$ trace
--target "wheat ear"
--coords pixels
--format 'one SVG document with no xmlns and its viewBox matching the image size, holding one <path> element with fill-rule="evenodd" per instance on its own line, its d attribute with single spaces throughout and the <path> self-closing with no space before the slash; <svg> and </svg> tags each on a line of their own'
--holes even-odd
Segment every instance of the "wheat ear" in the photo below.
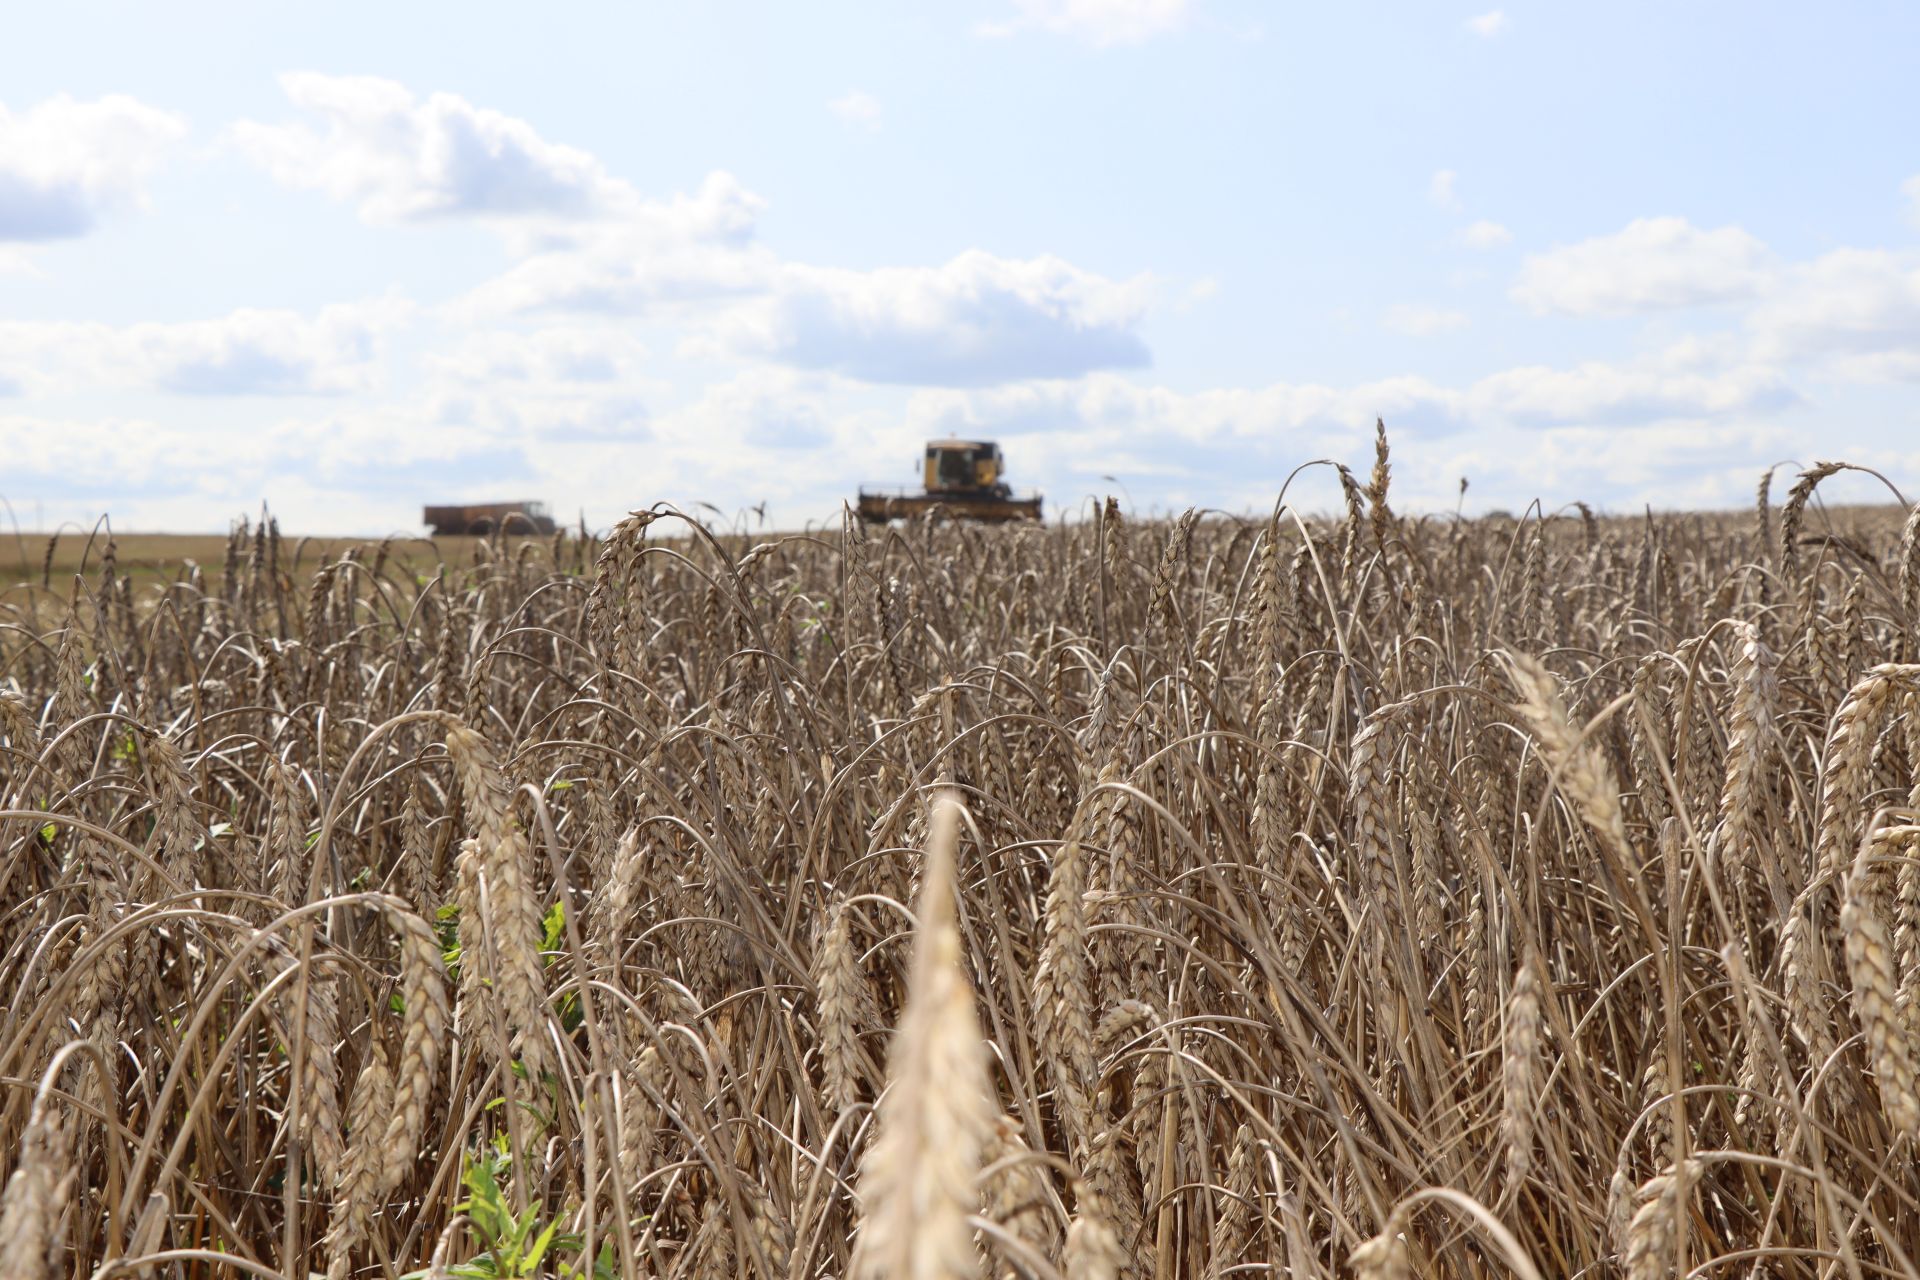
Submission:
<svg viewBox="0 0 1920 1280">
<path fill-rule="evenodd" d="M 858 1191 L 862 1215 L 851 1271 L 856 1280 L 946 1280 L 977 1275 L 978 1265 L 969 1218 L 979 1206 L 977 1180 L 983 1148 L 995 1115 L 982 1040 L 956 916 L 955 852 L 959 805 L 945 794 L 935 800 L 905 1005 L 889 1055 L 887 1088 L 878 1105 L 877 1135 L 862 1164 Z"/>
</svg>

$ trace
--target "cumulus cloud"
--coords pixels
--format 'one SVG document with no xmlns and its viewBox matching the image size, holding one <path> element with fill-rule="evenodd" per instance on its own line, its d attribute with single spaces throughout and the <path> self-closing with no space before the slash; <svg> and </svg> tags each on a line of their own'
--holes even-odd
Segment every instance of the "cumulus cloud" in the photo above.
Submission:
<svg viewBox="0 0 1920 1280">
<path fill-rule="evenodd" d="M 1396 304 L 1387 308 L 1382 318 L 1382 325 L 1391 331 L 1411 336 L 1430 336 L 1463 330 L 1470 326 L 1471 320 L 1466 312 L 1454 309 L 1432 307 L 1418 304 Z"/>
<path fill-rule="evenodd" d="M 877 131 L 882 123 L 883 110 L 879 101 L 870 94 L 856 89 L 828 102 L 828 109 L 844 123 L 870 131 Z"/>
<path fill-rule="evenodd" d="M 686 506 L 705 500 L 731 510 L 768 499 L 785 527 L 828 516 L 851 494 L 865 467 L 896 457 L 902 466 L 918 456 L 918 442 L 902 438 L 897 414 L 875 413 L 863 407 L 868 391 L 826 375 L 762 366 L 699 389 L 688 398 L 660 394 L 641 434 L 551 441 L 537 450 L 532 482 L 565 510 L 579 503 L 593 512 L 618 512 L 661 498 Z"/>
<path fill-rule="evenodd" d="M 1462 230 L 1460 237 L 1462 243 L 1473 249 L 1488 250 L 1502 247 L 1512 242 L 1513 234 L 1508 228 L 1497 222 L 1483 219 L 1474 222 Z"/>
<path fill-rule="evenodd" d="M 836 438 L 830 411 L 822 396 L 822 386 L 808 375 L 780 370 L 756 370 L 710 388 L 696 402 L 670 415 L 664 429 L 682 442 L 731 438 L 750 448 L 788 451 L 818 449 Z"/>
<path fill-rule="evenodd" d="M 1475 35 L 1489 39 L 1503 32 L 1509 26 L 1507 17 L 1502 10 L 1494 10 L 1467 19 L 1466 25 Z"/>
<path fill-rule="evenodd" d="M 0 349 L 7 363 L 0 375 L 39 393 L 113 386 L 196 396 L 268 395 L 275 396 L 334 395 L 371 388 L 387 336 L 411 316 L 411 305 L 397 298 L 325 307 L 312 315 L 286 310 L 242 309 L 214 319 L 179 322 L 145 322 L 128 326 L 59 322 L 0 322 Z"/>
<path fill-rule="evenodd" d="M 1800 403 L 1800 396 L 1777 369 L 1748 363 L 1722 364 L 1688 347 L 1624 364 L 1589 362 L 1569 367 L 1531 366 L 1512 368 L 1458 387 L 1406 375 L 1345 385 L 1279 382 L 1257 387 L 1180 392 L 1109 374 L 983 390 L 924 390 L 912 398 L 911 418 L 929 434 L 1002 434 L 1021 438 L 1077 428 L 1102 430 L 1129 438 L 1132 448 L 1177 457 L 1190 447 L 1276 447 L 1298 460 L 1368 430 L 1379 416 L 1398 434 L 1434 439 L 1459 433 L 1465 427 L 1527 431 L 1577 426 L 1599 430 L 1768 418 Z"/>
<path fill-rule="evenodd" d="M 453 349 L 427 354 L 422 362 L 427 373 L 470 388 L 502 384 L 602 384 L 636 376 L 648 352 L 643 344 L 629 334 L 608 328 L 562 325 L 527 332 L 499 330 L 469 332 Z"/>
<path fill-rule="evenodd" d="M 202 426 L 170 426 L 145 417 L 96 419 L 77 421 L 15 414 L 0 416 L 0 450 L 8 459 L 9 484 L 54 504 L 65 498 L 84 497 L 92 506 L 166 490 L 189 493 L 204 487 L 205 478 L 263 467 L 270 454 L 265 432 L 255 432 L 252 441 L 234 433 L 211 431 Z M 184 527 L 206 527 L 204 518 Z"/>
<path fill-rule="evenodd" d="M 1590 361 L 1568 368 L 1528 366 L 1502 371 L 1472 384 L 1466 399 L 1473 412 L 1524 427 L 1581 425 L 1592 426 L 1640 425 L 1675 420 L 1699 420 L 1774 414 L 1800 402 L 1801 397 L 1780 370 L 1757 363 L 1712 371 L 1664 368 L 1656 361 L 1631 366 Z"/>
<path fill-rule="evenodd" d="M 1396 482 L 1409 509 L 1451 508 L 1453 476 L 1471 474 L 1475 500 L 1516 505 L 1533 496 L 1709 501 L 1727 473 L 1787 452 L 1775 423 L 1793 404 L 1793 392 L 1766 370 L 1724 362 L 1733 352 L 1689 347 L 1625 365 L 1521 367 L 1461 386 L 1404 376 L 1338 385 L 1288 382 L 1187 392 L 1110 373 L 991 386 L 895 390 L 833 374 L 762 365 L 688 393 L 634 374 L 623 351 L 600 351 L 571 332 L 491 335 L 461 345 L 461 358 L 431 365 L 428 393 L 370 407 L 350 400 L 261 427 L 254 408 L 197 404 L 156 421 L 65 423 L 0 414 L 0 439 L 15 481 L 62 503 L 109 504 L 118 516 L 191 528 L 269 496 L 291 528 L 338 532 L 411 527 L 422 497 L 477 498 L 518 490 L 600 523 L 643 501 L 706 499 L 728 509 L 770 498 L 776 525 L 827 517 L 858 481 L 903 473 L 924 438 L 952 433 L 1003 438 L 1017 483 L 1040 486 L 1056 504 L 1112 488 L 1102 475 L 1119 474 L 1142 504 L 1264 508 L 1294 465 L 1311 457 L 1365 458 L 1375 417 L 1385 417 L 1402 467 Z M 1331 477 L 1315 472 L 1293 496 L 1309 506 L 1339 502 Z M 107 429 L 127 436 L 125 460 L 97 445 Z M 534 354 L 516 365 L 505 348 L 518 336 Z"/>
<path fill-rule="evenodd" d="M 1492 441 L 1455 462 L 1454 471 L 1473 478 L 1472 496 L 1516 510 L 1536 496 L 1561 501 L 1580 498 L 1634 510 L 1643 502 L 1665 509 L 1702 510 L 1735 508 L 1751 502 L 1752 476 L 1775 460 L 1795 451 L 1794 433 L 1779 426 L 1740 420 L 1686 423 L 1683 430 L 1671 426 L 1554 428 Z"/>
<path fill-rule="evenodd" d="M 1839 369 L 1870 377 L 1899 376 L 1920 362 L 1920 255 L 1878 250 L 1843 249 L 1784 270 L 1776 287 L 1749 315 L 1749 325 L 1764 356 L 1777 359 L 1827 358 L 1838 362 Z"/>
<path fill-rule="evenodd" d="M 1753 298 L 1767 286 L 1773 270 L 1772 256 L 1761 241 L 1736 225 L 1703 231 L 1681 217 L 1638 218 L 1620 231 L 1528 256 L 1509 296 L 1537 314 L 1556 313 L 1574 315 L 1625 314 L 1737 302 Z"/>
<path fill-rule="evenodd" d="M 1433 174 L 1428 185 L 1428 198 L 1437 207 L 1451 211 L 1458 211 L 1462 206 L 1456 189 L 1458 176 L 1456 171 L 1449 169 L 1440 169 Z"/>
<path fill-rule="evenodd" d="M 727 173 L 710 173 L 697 192 L 663 201 L 639 201 L 619 220 L 577 236 L 541 246 L 502 275 L 476 289 L 467 302 L 482 313 L 578 312 L 637 315 L 665 305 L 747 294 L 762 290 L 777 264 L 772 255 L 752 243 L 756 221 L 765 203 Z"/>
<path fill-rule="evenodd" d="M 1137 326 L 1155 298 L 1156 283 L 1145 276 L 1117 282 L 1049 256 L 1015 261 L 974 249 L 936 267 L 897 267 L 862 271 L 787 262 L 731 228 L 749 226 L 758 202 L 721 174 L 684 206 L 687 216 L 634 222 L 573 244 L 534 254 L 472 293 L 466 305 L 479 315 L 671 316 L 690 336 L 685 347 L 692 354 L 741 356 L 886 383 L 982 385 L 1024 378 L 1074 376 L 1094 369 L 1142 367 L 1150 358 Z"/>
<path fill-rule="evenodd" d="M 636 442 L 651 439 L 654 408 L 649 394 L 620 384 L 529 384 L 517 386 L 503 394 L 500 388 L 475 388 L 439 392 L 426 398 L 424 415 L 437 426 L 454 427 L 505 441 L 538 440 L 543 447 L 554 442 L 607 441 Z"/>
<path fill-rule="evenodd" d="M 419 99 L 402 84 L 375 77 L 294 72 L 281 76 L 281 86 L 292 104 L 313 120 L 274 125 L 243 120 L 230 133 L 241 150 L 284 186 L 322 191 L 335 199 L 356 202 L 361 218 L 372 223 L 404 223 L 456 217 L 577 219 L 619 211 L 637 199 L 631 187 L 608 176 L 600 162 L 587 152 L 543 139 L 528 123 L 445 92 Z"/>
<path fill-rule="evenodd" d="M 1116 282 L 1050 257 L 1015 261 L 972 250 L 938 267 L 885 268 L 868 272 L 785 264 L 773 277 L 766 295 L 735 309 L 718 327 L 717 342 L 733 352 L 874 382 L 981 386 L 1029 378 L 1074 376 L 1097 369 L 1136 368 L 1149 363 L 1149 352 L 1135 330 L 1151 298 L 1153 282 L 1145 277 Z"/>
<path fill-rule="evenodd" d="M 218 320 L 170 324 L 140 324 L 126 331 L 123 344 L 158 389 L 192 395 L 328 395 L 360 390 L 369 385 L 384 333 L 402 322 L 411 309 L 404 301 L 392 300 L 378 303 L 328 306 L 311 317 L 290 311 L 242 309 Z"/>
<path fill-rule="evenodd" d="M 447 350 L 428 354 L 422 361 L 426 390 L 423 412 L 432 422 L 475 430 L 503 440 L 538 438 L 543 446 L 558 441 L 641 441 L 651 438 L 656 403 L 670 399 L 671 386 L 645 372 L 646 350 L 638 339 L 614 327 L 567 324 L 527 330 L 472 331 Z"/>
<path fill-rule="evenodd" d="M 1196 0 L 1015 0 L 1017 13 L 1004 20 L 983 24 L 977 29 L 985 36 L 1006 36 L 1022 30 L 1037 29 L 1072 37 L 1097 46 L 1137 44 L 1184 28 L 1191 19 Z"/>
<path fill-rule="evenodd" d="M 263 422 L 255 414 L 106 417 L 75 419 L 0 414 L 0 449 L 9 458 L 8 481 L 33 494 L 57 520 L 109 510 L 118 526 L 181 530 L 208 529 L 268 498 L 281 519 L 302 532 L 377 532 L 416 526 L 422 493 L 479 494 L 509 478 L 525 477 L 529 468 L 523 449 L 461 429 L 437 426 L 399 408 L 382 407 Z"/>
<path fill-rule="evenodd" d="M 1281 447 L 1309 458 L 1320 441 L 1370 428 L 1377 416 L 1405 426 L 1443 433 L 1452 429 L 1464 399 L 1458 392 L 1418 377 L 1393 378 L 1349 386 L 1280 382 L 1253 388 L 1220 388 L 1188 393 L 1142 384 L 1115 374 L 1096 374 L 1082 379 L 1041 382 L 981 391 L 932 389 L 914 394 L 908 416 L 926 435 L 1002 435 L 1020 438 L 1023 451 L 1063 432 L 1094 430 L 1125 438 L 1133 452 L 1174 462 L 1195 446 Z"/>
<path fill-rule="evenodd" d="M 1096 374 L 1076 381 L 1035 383 L 984 390 L 924 390 L 913 395 L 907 419 L 916 438 L 949 433 L 1003 438 L 1016 482 L 1040 487 L 1052 503 L 1072 508 L 1083 496 L 1114 491 L 1108 476 L 1120 476 L 1138 503 L 1176 508 L 1193 503 L 1243 510 L 1268 507 L 1292 468 L 1313 457 L 1366 457 L 1376 416 L 1385 416 L 1399 457 L 1408 441 L 1445 439 L 1460 428 L 1461 393 L 1420 377 L 1400 377 L 1342 386 L 1282 382 L 1256 387 L 1226 387 L 1194 392 L 1148 385 L 1114 374 Z M 1338 489 L 1327 472 L 1316 498 L 1309 482 L 1293 493 L 1296 502 L 1338 504 Z"/>
<path fill-rule="evenodd" d="M 147 184 L 170 146 L 186 134 L 184 119 L 120 94 L 82 102 L 62 94 L 17 114 L 0 105 L 0 241 L 46 241 L 85 235 L 104 215 L 144 202 Z"/>
<path fill-rule="evenodd" d="M 1070 507 L 1083 495 L 1111 490 L 1102 474 L 1120 475 L 1141 504 L 1179 507 L 1193 501 L 1243 511 L 1269 505 L 1291 468 L 1313 457 L 1366 458 L 1375 417 L 1385 418 L 1398 462 L 1395 483 L 1409 509 L 1453 509 L 1455 478 L 1471 475 L 1474 500 L 1515 507 L 1532 498 L 1718 503 L 1730 484 L 1751 489 L 1750 472 L 1788 449 L 1784 426 L 1802 402 L 1776 371 L 1744 364 L 1719 364 L 1708 351 L 1661 352 L 1631 363 L 1512 368 L 1479 381 L 1452 385 L 1417 377 L 1395 377 L 1342 385 L 1278 382 L 1263 386 L 1181 391 L 1110 374 L 981 390 L 922 390 L 913 395 L 906 420 L 916 434 L 1002 437 L 1018 478 Z M 1305 477 L 1292 498 L 1309 507 L 1338 505 L 1338 490 L 1324 478 Z"/>
<path fill-rule="evenodd" d="M 391 80 L 298 73 L 283 78 L 286 93 L 319 124 L 241 124 L 232 133 L 238 144 L 284 182 L 355 202 L 367 221 L 397 223 L 469 216 L 503 231 L 519 261 L 450 308 L 471 321 L 547 315 L 668 318 L 690 335 L 685 349 L 753 358 L 877 382 L 976 385 L 1146 365 L 1149 354 L 1137 330 L 1154 285 L 1144 277 L 1116 282 L 1050 257 L 1015 261 L 972 250 L 940 266 L 856 271 L 784 261 L 754 239 L 763 201 L 727 173 L 715 172 L 693 194 L 647 200 L 585 152 L 548 142 L 526 123 L 441 92 L 422 99 Z M 870 96 L 855 91 L 831 105 L 844 119 L 873 123 L 880 109 Z M 1146 23 L 1154 5 L 1139 9 L 1074 0 L 1072 11 Z"/>
</svg>

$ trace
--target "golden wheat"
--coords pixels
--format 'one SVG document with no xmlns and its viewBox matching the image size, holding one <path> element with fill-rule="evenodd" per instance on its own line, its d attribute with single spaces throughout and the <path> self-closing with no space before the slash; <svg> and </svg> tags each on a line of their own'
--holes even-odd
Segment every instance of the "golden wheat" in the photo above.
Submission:
<svg viewBox="0 0 1920 1280">
<path fill-rule="evenodd" d="M 1752 514 L 1436 519 L 1389 500 L 1394 471 L 1381 429 L 1369 468 L 1307 467 L 1268 513 L 1150 518 L 1110 501 L 1047 529 L 920 523 L 765 535 L 656 506 L 598 536 L 482 540 L 456 557 L 398 538 L 320 558 L 267 521 L 235 527 L 224 559 L 136 588 L 103 535 L 82 578 L 53 582 L 50 558 L 0 602 L 0 1249 L 17 1275 L 628 1276 L 778 1279 L 991 1275 L 996 1280 L 1542 1276 L 1911 1275 L 1920 1214 L 1920 508 L 1826 508 L 1841 462 L 1802 471 L 1776 512 L 1765 477 Z"/>
</svg>

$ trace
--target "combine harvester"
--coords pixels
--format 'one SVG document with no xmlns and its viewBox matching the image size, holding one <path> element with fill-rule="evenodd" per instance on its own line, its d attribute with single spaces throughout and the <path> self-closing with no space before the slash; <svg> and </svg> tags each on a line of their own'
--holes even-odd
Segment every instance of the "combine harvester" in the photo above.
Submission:
<svg viewBox="0 0 1920 1280">
<path fill-rule="evenodd" d="M 994 523 L 1025 520 L 1041 521 L 1042 495 L 1015 497 L 1004 479 L 1005 461 L 995 442 L 947 439 L 931 441 L 925 447 L 924 490 L 859 488 L 857 513 L 867 523 L 884 523 L 897 518 L 909 518 L 927 512 L 939 512 L 951 518 Z"/>
</svg>

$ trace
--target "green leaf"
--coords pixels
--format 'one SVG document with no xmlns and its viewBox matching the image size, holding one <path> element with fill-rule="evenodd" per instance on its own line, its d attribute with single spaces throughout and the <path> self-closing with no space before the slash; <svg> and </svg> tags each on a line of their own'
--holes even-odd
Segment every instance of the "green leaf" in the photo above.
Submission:
<svg viewBox="0 0 1920 1280">
<path fill-rule="evenodd" d="M 526 1273 L 532 1273 L 536 1271 L 552 1243 L 560 1222 L 556 1217 L 533 1241 L 522 1260 Z M 530 1208 L 528 1217 L 531 1219 L 536 1211 Z"/>
<path fill-rule="evenodd" d="M 570 1211 L 558 1210 L 550 1221 L 543 1221 L 547 1206 L 536 1202 L 521 1213 L 513 1212 L 503 1188 L 516 1163 L 515 1154 L 506 1132 L 496 1133 L 466 1154 L 462 1161 L 461 1184 L 467 1191 L 466 1198 L 453 1206 L 454 1212 L 466 1215 L 469 1236 L 480 1252 L 469 1261 L 448 1267 L 447 1274 L 473 1280 L 534 1280 L 547 1273 L 542 1267 L 552 1258 L 559 1276 L 575 1280 L 583 1274 L 580 1268 L 559 1261 L 561 1255 L 581 1253 L 585 1248 L 582 1236 L 559 1229 Z M 609 1244 L 605 1241 L 592 1269 L 593 1280 L 618 1280 Z M 508 1099 L 499 1096 L 488 1101 L 486 1110 L 510 1105 Z M 527 1104 L 521 1103 L 539 1119 L 541 1132 L 551 1122 Z M 426 1272 L 415 1272 L 403 1280 L 424 1280 Z M 548 1075 L 544 1079 L 557 1091 L 557 1083 Z"/>
</svg>

